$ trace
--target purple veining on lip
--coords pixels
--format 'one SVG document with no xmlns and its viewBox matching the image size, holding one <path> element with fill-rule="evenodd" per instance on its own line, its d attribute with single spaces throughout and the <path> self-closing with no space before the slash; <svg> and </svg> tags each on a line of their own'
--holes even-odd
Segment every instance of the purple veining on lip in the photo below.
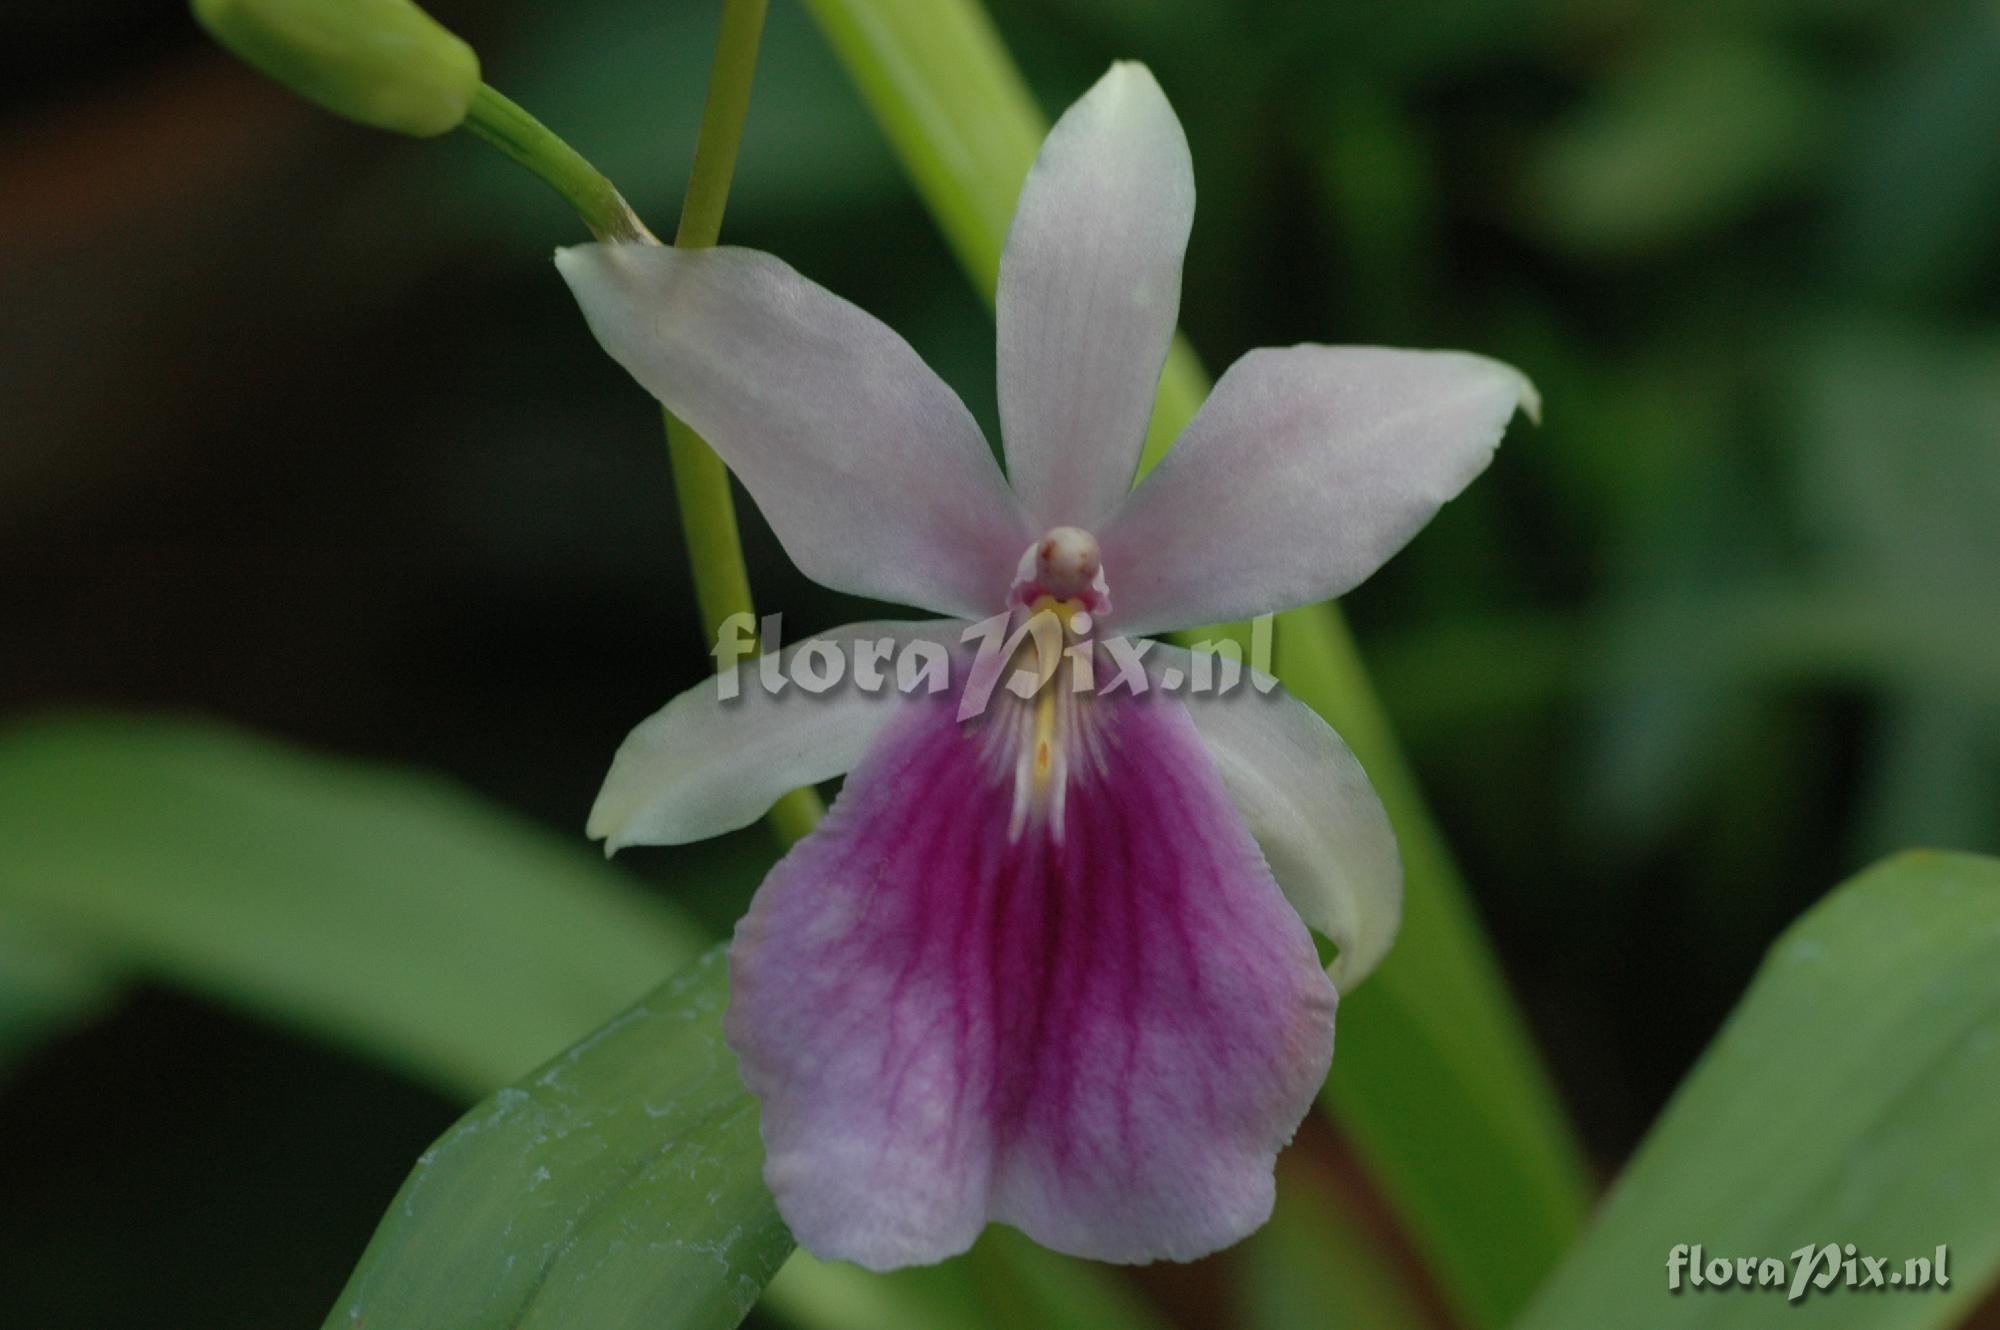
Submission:
<svg viewBox="0 0 2000 1330">
<path fill-rule="evenodd" d="M 1009 839 L 1012 768 L 994 760 L 995 735 L 955 722 L 953 697 L 907 701 L 854 771 L 828 819 L 772 872 L 736 934 L 729 1039 L 762 1106 L 769 1182 L 794 1233 L 816 1253 L 879 1268 L 940 1259 L 968 1247 L 989 1218 L 1016 1225 L 1047 1246 L 1106 1260 L 1188 1259 L 1236 1241 L 1269 1215 L 1273 1156 L 1295 1129 L 1329 1067 L 1335 997 L 1303 925 L 1281 895 L 1180 704 L 1167 699 L 1093 700 L 1077 717 L 1093 758 L 1073 770 L 1062 836 L 1039 818 Z M 1011 697 L 979 724 L 1004 724 Z"/>
</svg>

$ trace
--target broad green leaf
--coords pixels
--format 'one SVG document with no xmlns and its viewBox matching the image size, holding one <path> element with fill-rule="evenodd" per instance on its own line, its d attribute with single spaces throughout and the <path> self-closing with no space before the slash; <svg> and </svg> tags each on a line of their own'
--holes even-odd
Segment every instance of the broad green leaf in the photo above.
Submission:
<svg viewBox="0 0 2000 1330">
<path fill-rule="evenodd" d="M 99 963 L 184 984 L 385 1060 L 423 1081 L 476 1095 L 573 1042 L 698 952 L 700 935 L 591 854 L 488 808 L 446 782 L 305 756 L 240 734 L 196 723 L 97 718 L 34 722 L 0 738 L 0 907 L 87 946 Z"/>
<path fill-rule="evenodd" d="M 1344 733 L 1378 784 L 1405 851 L 1407 899 L 1404 933 L 1386 963 L 1343 1007 L 1341 1042 L 1330 1093 L 1347 1127 L 1469 1323 L 1497 1326 L 1521 1307 L 1581 1223 L 1588 1188 L 1582 1155 L 1472 911 L 1467 895 L 1405 765 L 1343 621 L 1331 605 L 1281 615 L 1277 635 L 1280 677 Z M 990 298 L 1013 204 L 1047 124 L 977 0 L 807 0 L 809 5 L 977 288 Z M 1156 463 L 1205 396 L 1209 385 L 1186 342 L 1178 340 L 1166 366 L 1142 465 Z"/>
<path fill-rule="evenodd" d="M 793 1246 L 760 1179 L 756 1105 L 745 1093 L 720 1028 L 727 997 L 727 967 L 719 947 L 586 1040 L 476 1106 L 419 1159 L 325 1323 L 328 1330 L 563 1330 L 570 1327 L 665 1327 L 718 1330 L 737 1325 Z"/>
<path fill-rule="evenodd" d="M 1852 1330 L 1911 1330 L 1955 1324 L 1974 1308 L 2000 1268 L 2000 904 L 2000 860 L 1919 850 L 1888 860 L 1836 891 L 1778 939 L 1748 992 L 1620 1178 L 1603 1213 L 1520 1323 L 1520 1330 L 1600 1330 L 1604 1326 L 1693 1327 L 1839 1326 Z M 1708 1257 L 1788 1257 L 1806 1245 L 1847 1244 L 1893 1265 L 1949 1247 L 1949 1289 L 1831 1289 L 1788 1307 L 1786 1289 L 1667 1291 L 1667 1262 L 1676 1245 L 1699 1243 Z"/>
</svg>

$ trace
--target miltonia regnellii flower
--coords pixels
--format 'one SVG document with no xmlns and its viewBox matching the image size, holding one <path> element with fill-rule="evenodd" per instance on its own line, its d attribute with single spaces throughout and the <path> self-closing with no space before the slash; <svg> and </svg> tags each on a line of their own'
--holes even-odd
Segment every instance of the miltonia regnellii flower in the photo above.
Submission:
<svg viewBox="0 0 2000 1330">
<path fill-rule="evenodd" d="M 992 1220 L 1062 1251 L 1119 1262 L 1193 1258 L 1240 1240 L 1270 1214 L 1275 1154 L 1293 1134 L 1330 1066 L 1336 995 L 1380 960 L 1400 922 L 1401 868 L 1388 820 L 1351 751 L 1316 714 L 1281 692 L 1076 691 L 1067 656 L 1029 699 L 1001 688 L 975 717 L 960 719 L 963 671 L 944 694 L 691 689 L 637 728 L 618 753 L 589 825 L 607 844 L 684 843 L 750 824 L 785 790 L 847 773 L 829 816 L 772 870 L 735 934 L 727 1036 L 761 1108 L 768 1182 L 794 1235 L 816 1255 L 885 1269 L 963 1252 Z M 768 254 L 586 244 L 557 259 L 604 348 L 728 461 L 801 569 L 831 587 L 954 617 L 837 629 L 834 643 L 920 638 L 958 647 L 967 622 L 1036 611 L 1127 637 L 1254 616 L 1340 595 L 1365 578 L 1486 466 L 1512 414 L 1536 399 L 1517 370 L 1473 354 L 1309 345 L 1253 351 L 1230 368 L 1163 463 L 1131 487 L 1156 387 L 1174 328 L 1195 189 L 1182 127 L 1147 69 L 1119 63 L 1057 122 L 1025 183 L 1002 259 L 997 298 L 1000 410 L 1010 487 L 966 407 L 895 332 Z M 1321 967 L 1307 925 L 1339 946 L 1331 975 Z"/>
</svg>

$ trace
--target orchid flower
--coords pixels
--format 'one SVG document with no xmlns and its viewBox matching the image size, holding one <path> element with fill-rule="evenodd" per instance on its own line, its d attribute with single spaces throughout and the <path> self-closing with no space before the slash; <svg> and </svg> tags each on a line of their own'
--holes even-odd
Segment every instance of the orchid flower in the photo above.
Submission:
<svg viewBox="0 0 2000 1330">
<path fill-rule="evenodd" d="M 1177 309 L 1195 196 L 1188 147 L 1172 108 L 1145 67 L 1121 62 L 1060 118 L 1026 179 L 1001 261 L 997 298 L 999 396 L 1008 478 L 961 401 L 890 328 L 765 253 L 618 243 L 563 249 L 556 260 L 603 347 L 733 468 L 798 566 L 828 587 L 951 616 L 912 623 L 850 625 L 820 639 L 836 646 L 924 641 L 960 647 L 967 621 L 1053 611 L 1063 652 L 1023 646 L 1057 682 L 1026 699 L 1002 688 L 977 716 L 960 717 L 964 674 L 944 694 L 691 689 L 637 728 L 618 752 L 589 824 L 608 846 L 685 843 L 751 824 L 786 790 L 847 774 L 830 814 L 772 869 L 735 933 L 727 1037 L 761 1109 L 768 1184 L 797 1239 L 816 1255 L 880 1269 L 936 1261 L 967 1249 L 990 1220 L 1011 1224 L 1055 1250 L 1118 1262 L 1195 1258 L 1241 1239 L 1270 1215 L 1274 1165 L 1329 1070 L 1337 995 L 1379 961 L 1400 923 L 1401 865 L 1387 818 L 1355 757 L 1325 721 L 1269 683 L 1217 696 L 1080 685 L 1097 650 L 1069 645 L 1109 626 L 1126 638 L 1253 616 L 1338 596 L 1362 581 L 1486 466 L 1516 407 L 1535 411 L 1534 389 L 1514 368 L 1470 354 L 1308 345 L 1252 351 L 1228 370 L 1171 452 L 1135 489 L 1132 482 Z M 1308 927 L 1339 948 L 1323 970 Z"/>
</svg>

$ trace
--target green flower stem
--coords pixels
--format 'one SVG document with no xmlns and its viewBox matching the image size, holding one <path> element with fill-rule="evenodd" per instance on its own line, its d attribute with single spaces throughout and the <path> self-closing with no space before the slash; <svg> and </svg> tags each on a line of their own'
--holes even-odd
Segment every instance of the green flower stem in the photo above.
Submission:
<svg viewBox="0 0 2000 1330">
<path fill-rule="evenodd" d="M 728 470 L 717 454 L 691 429 L 670 413 L 663 410 L 674 483 L 705 642 L 718 642 L 723 624 L 733 615 L 754 613 L 748 574 L 741 547 Z"/>
<path fill-rule="evenodd" d="M 718 640 L 722 623 L 736 613 L 755 615 L 727 467 L 694 431 L 663 410 L 669 455 L 705 642 Z M 727 0 L 688 190 L 675 241 L 687 248 L 713 245 L 718 237 L 745 117 L 767 0 Z M 600 240 L 619 243 L 658 243 L 614 186 L 581 155 L 517 104 L 482 82 L 464 126 L 555 189 Z M 815 790 L 805 789 L 786 795 L 768 815 L 774 834 L 788 846 L 810 830 L 824 810 Z"/>
<path fill-rule="evenodd" d="M 709 247 L 717 244 L 749 103 L 752 81 L 768 0 L 726 0 L 724 7 L 691 173 L 674 243 L 683 248 Z"/>
<path fill-rule="evenodd" d="M 480 83 L 463 127 L 542 180 L 567 202 L 596 237 L 604 241 L 649 242 L 655 240 L 614 186 L 573 148 L 512 101 L 487 84 Z"/>
<path fill-rule="evenodd" d="M 679 248 L 702 248 L 717 243 L 743 131 L 767 0 L 726 0 L 688 185 L 674 241 Z M 714 451 L 693 429 L 663 409 L 669 453 L 705 641 L 718 641 L 723 623 L 733 615 L 754 613 L 728 469 Z M 811 830 L 825 810 L 815 790 L 807 788 L 791 792 L 772 807 L 767 819 L 775 835 L 788 846 Z"/>
<path fill-rule="evenodd" d="M 1325 604 L 1282 615 L 1276 633 L 1277 671 L 1293 691 L 1343 731 L 1375 779 L 1406 857 L 1406 922 L 1398 944 L 1376 975 L 1343 1005 L 1341 1048 L 1327 1097 L 1468 1326 L 1504 1325 L 1554 1264 L 1581 1223 L 1589 1193 L 1584 1157 L 1477 920 L 1470 897 L 1422 800 L 1339 611 Z M 1047 124 L 978 0 L 805 0 L 978 289 L 991 298 L 1012 208 Z M 1159 459 L 1207 393 L 1208 381 L 1187 343 L 1177 340 L 1166 365 L 1144 456 L 1147 467 Z"/>
<path fill-rule="evenodd" d="M 705 642 L 718 640 L 723 622 L 737 614 L 755 615 L 727 466 L 695 431 L 663 410 L 669 455 Z M 726 0 L 689 185 L 675 238 L 676 246 L 692 249 L 716 244 L 743 130 L 767 0 Z M 627 243 L 658 243 L 613 185 L 571 147 L 515 103 L 481 83 L 464 127 L 553 187 L 601 241 Z M 768 814 L 773 833 L 788 846 L 809 831 L 824 811 L 816 792 L 809 788 L 785 795 Z"/>
</svg>

